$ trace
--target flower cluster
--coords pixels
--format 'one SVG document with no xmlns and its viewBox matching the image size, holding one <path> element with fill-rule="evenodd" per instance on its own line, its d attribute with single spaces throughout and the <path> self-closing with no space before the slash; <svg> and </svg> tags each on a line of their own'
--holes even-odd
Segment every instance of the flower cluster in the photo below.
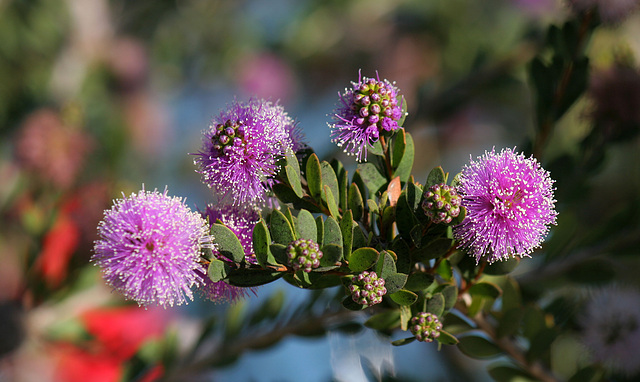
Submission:
<svg viewBox="0 0 640 382">
<path fill-rule="evenodd" d="M 463 168 L 458 191 L 463 198 L 462 205 L 466 208 L 467 214 L 465 220 L 454 228 L 454 237 L 460 242 L 459 247 L 476 257 L 477 263 L 484 256 L 489 263 L 515 256 L 527 256 L 542 243 L 551 224 L 555 224 L 556 218 L 553 181 L 548 174 L 533 157 L 527 158 L 522 154 L 517 154 L 511 149 L 503 149 L 499 154 L 492 150 Z"/>
<path fill-rule="evenodd" d="M 225 204 L 242 205 L 258 205 L 264 202 L 265 195 L 277 171 L 277 161 L 289 151 L 302 147 L 301 136 L 295 124 L 282 107 L 263 100 L 252 100 L 247 103 L 235 102 L 218 116 L 204 133 L 202 146 L 194 160 L 204 184 L 215 191 Z"/>
<path fill-rule="evenodd" d="M 353 301 L 361 305 L 368 306 L 374 305 L 382 302 L 382 298 L 387 292 L 384 279 L 378 277 L 376 273 L 372 271 L 365 271 L 352 278 L 349 288 Z"/>
<path fill-rule="evenodd" d="M 287 254 L 291 267 L 296 271 L 300 269 L 307 273 L 311 272 L 312 269 L 319 267 L 321 257 L 322 259 L 323 254 L 320 250 L 319 245 L 311 240 L 299 239 L 291 243 L 286 249 Z"/>
<path fill-rule="evenodd" d="M 166 190 L 162 193 L 145 191 L 144 187 L 139 193 L 115 201 L 111 209 L 105 211 L 105 215 L 98 228 L 100 238 L 95 242 L 93 262 L 103 268 L 105 281 L 126 297 L 146 306 L 153 304 L 164 306 L 180 305 L 194 298 L 190 288 L 202 282 L 202 278 L 197 272 L 200 268 L 200 252 L 202 247 L 209 239 L 206 221 L 197 213 L 190 210 L 184 203 L 182 199 L 168 196 Z"/>
<path fill-rule="evenodd" d="M 442 329 L 442 325 L 437 316 L 431 313 L 421 312 L 411 318 L 409 328 L 411 332 L 416 338 L 418 341 L 431 342 L 439 337 Z"/>
<path fill-rule="evenodd" d="M 424 200 L 422 204 L 422 208 L 433 224 L 443 223 L 447 224 L 451 223 L 452 219 L 458 216 L 460 212 L 460 207 L 462 199 L 457 193 L 454 187 L 449 186 L 445 184 L 438 184 L 430 187 L 429 190 L 424 193 Z"/>
<path fill-rule="evenodd" d="M 333 140 L 339 147 L 344 147 L 344 151 L 356 155 L 358 161 L 366 160 L 368 147 L 378 141 L 381 135 L 389 135 L 401 127 L 397 124 L 403 118 L 402 105 L 403 100 L 398 101 L 398 95 L 399 91 L 395 84 L 388 81 L 360 76 L 358 83 L 352 82 L 352 89 L 346 89 L 344 93 L 340 95 L 340 102 L 334 115 L 334 123 L 331 127 Z"/>
</svg>

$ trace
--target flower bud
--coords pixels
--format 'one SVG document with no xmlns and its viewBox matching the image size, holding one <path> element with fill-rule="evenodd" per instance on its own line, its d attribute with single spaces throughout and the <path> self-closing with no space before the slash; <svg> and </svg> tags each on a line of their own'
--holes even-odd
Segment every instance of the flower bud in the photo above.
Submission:
<svg viewBox="0 0 640 382">
<path fill-rule="evenodd" d="M 418 341 L 431 342 L 439 337 L 442 329 L 442 325 L 436 315 L 431 313 L 421 312 L 411 318 L 409 328 L 411 333 L 415 336 Z"/>
<path fill-rule="evenodd" d="M 300 269 L 307 273 L 311 272 L 312 269 L 319 267 L 321 257 L 322 259 L 323 254 L 320 250 L 318 244 L 311 240 L 303 239 L 299 239 L 291 243 L 290 243 L 286 250 L 287 255 L 289 259 L 289 265 L 296 271 Z"/>
</svg>

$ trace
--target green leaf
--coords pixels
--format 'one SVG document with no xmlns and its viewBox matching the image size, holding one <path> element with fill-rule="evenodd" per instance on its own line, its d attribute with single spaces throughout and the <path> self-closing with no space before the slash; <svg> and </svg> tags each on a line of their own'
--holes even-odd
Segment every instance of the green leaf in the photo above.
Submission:
<svg viewBox="0 0 640 382">
<path fill-rule="evenodd" d="M 371 154 L 379 156 L 381 156 L 384 154 L 381 143 L 378 139 L 373 145 L 367 145 L 368 153 Z"/>
<path fill-rule="evenodd" d="M 537 380 L 537 379 L 531 376 L 523 370 L 510 365 L 506 365 L 502 363 L 500 363 L 493 365 L 488 366 L 488 372 L 491 377 L 497 382 L 533 382 Z M 584 380 L 579 381 L 584 382 Z"/>
<path fill-rule="evenodd" d="M 274 281 L 283 276 L 283 272 L 278 272 L 270 270 L 260 269 L 240 268 L 230 272 L 227 279 L 229 284 L 240 287 L 253 287 L 263 285 Z"/>
<path fill-rule="evenodd" d="M 211 233 L 218 247 L 218 250 L 221 255 L 236 263 L 240 263 L 244 261 L 245 257 L 244 249 L 236 235 L 227 227 L 218 223 L 211 224 Z"/>
<path fill-rule="evenodd" d="M 446 175 L 442 167 L 439 166 L 433 169 L 432 169 L 428 176 L 424 186 L 425 191 L 426 190 L 430 187 L 437 184 L 446 183 Z"/>
<path fill-rule="evenodd" d="M 343 241 L 343 255 L 346 260 L 349 261 L 351 253 L 353 241 L 353 237 L 354 223 L 351 210 L 347 210 L 344 215 L 340 221 L 340 227 L 342 235 Z"/>
<path fill-rule="evenodd" d="M 378 251 L 373 248 L 368 247 L 364 247 L 356 250 L 352 253 L 350 257 L 348 266 L 351 271 L 359 273 L 364 271 L 372 267 L 377 262 L 380 255 Z"/>
<path fill-rule="evenodd" d="M 321 174 L 323 189 L 323 202 L 327 203 L 325 192 L 327 186 L 330 190 L 331 194 L 334 198 L 334 203 L 336 203 L 336 210 L 337 208 L 337 198 L 340 196 L 337 176 L 334 170 L 330 164 L 326 161 L 322 161 L 320 165 L 321 169 Z"/>
<path fill-rule="evenodd" d="M 393 301 L 399 305 L 405 306 L 409 306 L 416 302 L 418 298 L 417 294 L 413 292 L 406 290 L 401 289 L 393 293 L 389 294 L 389 296 Z"/>
<path fill-rule="evenodd" d="M 361 177 L 371 194 L 375 194 L 386 186 L 387 180 L 385 176 L 381 174 L 376 166 L 371 163 L 362 163 L 357 165 L 357 171 Z"/>
<path fill-rule="evenodd" d="M 336 197 L 339 208 L 343 210 L 343 211 L 347 209 L 348 186 L 348 177 L 347 172 L 341 162 L 334 158 L 331 162 L 332 167 L 337 175 L 338 183 L 338 194 L 334 194 L 334 197 Z"/>
<path fill-rule="evenodd" d="M 300 180 L 300 175 L 292 166 L 288 165 L 285 168 L 288 183 L 291 187 L 297 197 L 302 198 L 303 194 L 302 188 Z"/>
<path fill-rule="evenodd" d="M 521 326 L 521 324 L 524 314 L 524 310 L 520 308 L 512 308 L 512 309 L 505 311 L 501 318 L 500 317 L 496 333 L 499 338 L 503 338 L 501 337 L 516 335 Z"/>
<path fill-rule="evenodd" d="M 536 333 L 535 337 L 531 339 L 530 344 L 529 350 L 526 356 L 527 360 L 531 362 L 548 357 L 550 351 L 551 345 L 557 337 L 557 333 L 555 329 L 549 328 L 544 328 Z"/>
<path fill-rule="evenodd" d="M 364 323 L 365 326 L 376 330 L 392 330 L 400 325 L 400 312 L 397 310 L 392 310 L 379 313 L 372 316 Z"/>
<path fill-rule="evenodd" d="M 353 229 L 353 240 L 352 249 L 357 249 L 362 247 L 367 246 L 367 238 L 366 238 L 362 228 L 357 224 L 359 223 L 354 222 Z"/>
<path fill-rule="evenodd" d="M 415 260 L 418 261 L 423 262 L 440 257 L 446 254 L 454 243 L 454 239 L 444 238 L 437 238 L 425 246 L 419 248 L 414 251 L 413 255 Z"/>
<path fill-rule="evenodd" d="M 406 345 L 415 341 L 417 339 L 414 337 L 408 337 L 408 338 L 396 340 L 391 342 L 391 345 L 396 346 L 401 346 Z"/>
<path fill-rule="evenodd" d="M 503 352 L 492 342 L 483 337 L 473 335 L 470 335 L 459 338 L 458 348 L 465 354 L 473 358 L 484 359 L 498 356 Z"/>
<path fill-rule="evenodd" d="M 209 265 L 208 270 L 208 277 L 214 282 L 218 282 L 222 280 L 227 277 L 227 273 L 228 269 L 225 262 L 217 259 L 213 259 Z"/>
<path fill-rule="evenodd" d="M 358 221 L 362 218 L 364 210 L 363 199 L 357 186 L 354 182 L 349 188 L 348 195 L 348 208 L 352 211 L 354 220 Z"/>
<path fill-rule="evenodd" d="M 409 179 L 414 161 L 414 145 L 412 137 L 409 133 L 404 134 L 404 130 L 402 128 L 403 135 L 397 134 L 394 142 L 394 150 L 396 147 L 396 145 L 404 146 L 401 159 L 396 159 L 396 163 L 392 165 L 394 169 L 392 178 L 399 177 L 401 182 L 405 183 Z M 396 149 L 394 151 L 394 158 L 396 153 Z M 403 142 L 399 144 L 395 142 Z M 392 162 L 393 164 L 393 157 Z"/>
<path fill-rule="evenodd" d="M 342 305 L 347 309 L 354 311 L 359 311 L 364 309 L 367 307 L 357 303 L 353 300 L 351 296 L 346 296 L 342 301 Z"/>
<path fill-rule="evenodd" d="M 404 129 L 400 129 L 397 133 L 393 138 L 391 161 L 391 165 L 394 170 L 398 168 L 398 166 L 401 162 L 404 155 L 406 146 L 405 133 Z"/>
<path fill-rule="evenodd" d="M 321 169 L 320 162 L 316 154 L 314 153 L 309 156 L 306 165 L 306 173 L 305 173 L 308 186 L 311 197 L 315 200 L 321 200 L 321 195 L 323 187 L 322 180 L 322 174 Z"/>
<path fill-rule="evenodd" d="M 335 266 L 335 264 L 341 261 L 343 253 L 342 250 L 342 245 L 329 244 L 325 244 L 322 248 L 323 256 L 320 260 L 320 267 L 330 267 Z"/>
<path fill-rule="evenodd" d="M 385 282 L 385 286 L 388 294 L 392 294 L 402 289 L 406 283 L 407 279 L 407 275 L 400 273 L 393 273 L 384 278 Z"/>
<path fill-rule="evenodd" d="M 255 253 L 258 264 L 264 268 L 269 264 L 276 264 L 275 259 L 272 254 L 269 247 L 271 243 L 271 238 L 267 226 L 262 218 L 254 227 L 252 235 L 254 253 Z"/>
<path fill-rule="evenodd" d="M 401 118 L 397 121 L 398 127 L 402 127 L 408 113 L 407 112 L 408 108 L 406 99 L 402 96 L 401 95 L 397 97 L 398 103 L 401 106 L 402 112 Z"/>
<path fill-rule="evenodd" d="M 317 244 L 322 247 L 324 243 L 324 222 L 322 216 L 318 216 L 315 220 L 316 224 L 317 234 Z"/>
<path fill-rule="evenodd" d="M 378 261 L 374 270 L 379 277 L 385 279 L 391 275 L 397 273 L 396 264 L 394 258 L 390 253 L 390 251 L 383 251 L 379 254 L 383 257 Z"/>
<path fill-rule="evenodd" d="M 440 334 L 438 338 L 435 339 L 441 344 L 448 345 L 457 345 L 460 341 L 454 336 L 448 332 L 444 330 L 440 330 Z"/>
<path fill-rule="evenodd" d="M 482 297 L 487 298 L 496 299 L 502 294 L 502 290 L 496 285 L 492 283 L 488 282 L 478 282 L 469 288 L 469 293 L 474 297 L 479 296 L 477 297 Z"/>
<path fill-rule="evenodd" d="M 324 223 L 324 235 L 323 244 L 325 245 L 330 244 L 339 245 L 342 249 L 343 242 L 341 230 L 339 225 L 337 221 L 333 217 L 329 216 Z"/>
<path fill-rule="evenodd" d="M 407 192 L 405 189 L 401 194 L 398 200 L 395 210 L 395 219 L 398 230 L 400 234 L 403 238 L 409 239 L 411 236 L 411 232 L 414 228 L 421 231 L 421 227 L 419 226 L 419 222 L 416 218 L 412 207 L 407 200 Z"/>
<path fill-rule="evenodd" d="M 334 197 L 334 195 L 331 190 L 329 186 L 325 185 L 324 184 L 323 193 L 323 198 L 332 217 L 339 218 L 339 213 L 338 206 Z"/>
<path fill-rule="evenodd" d="M 270 251 L 272 254 L 276 262 L 283 265 L 287 265 L 289 264 L 289 260 L 286 251 L 287 245 L 280 244 L 276 243 L 270 245 Z"/>
<path fill-rule="evenodd" d="M 317 227 L 316 222 L 312 215 L 309 211 L 303 209 L 299 211 L 297 218 L 296 225 L 296 229 L 297 237 L 302 239 L 311 240 L 316 243 L 318 239 Z"/>
<path fill-rule="evenodd" d="M 412 291 L 421 291 L 432 285 L 435 280 L 434 275 L 426 273 L 412 273 L 408 278 L 406 283 L 405 288 Z"/>
<path fill-rule="evenodd" d="M 451 310 L 457 301 L 458 293 L 458 288 L 454 285 L 446 284 L 438 287 L 436 290 L 440 293 L 445 297 L 445 311 Z"/>
<path fill-rule="evenodd" d="M 379 207 L 377 203 L 373 200 L 371 199 L 367 199 L 367 204 L 369 211 L 369 212 L 379 214 Z"/>
<path fill-rule="evenodd" d="M 295 240 L 295 235 L 292 227 L 289 221 L 283 213 L 279 210 L 275 210 L 271 213 L 270 222 L 270 230 L 271 236 L 274 242 L 285 245 L 289 244 Z"/>
<path fill-rule="evenodd" d="M 484 270 L 484 274 L 491 275 L 504 275 L 509 273 L 513 271 L 518 265 L 520 261 L 520 258 L 510 258 L 509 260 L 505 260 L 499 261 L 489 265 L 485 266 Z"/>
<path fill-rule="evenodd" d="M 397 237 L 392 244 L 392 248 L 393 252 L 397 255 L 397 263 L 396 261 L 397 272 L 408 274 L 411 270 L 413 265 L 411 261 L 410 249 L 407 243 L 401 238 Z"/>
<path fill-rule="evenodd" d="M 361 175 L 357 170 L 352 177 L 352 182 L 356 184 L 358 188 L 363 199 L 365 201 L 368 197 L 368 191 L 364 181 L 361 176 Z"/>
<path fill-rule="evenodd" d="M 427 307 L 426 312 L 431 313 L 441 318 L 445 310 L 445 298 L 442 293 L 437 293 L 427 300 Z"/>
</svg>

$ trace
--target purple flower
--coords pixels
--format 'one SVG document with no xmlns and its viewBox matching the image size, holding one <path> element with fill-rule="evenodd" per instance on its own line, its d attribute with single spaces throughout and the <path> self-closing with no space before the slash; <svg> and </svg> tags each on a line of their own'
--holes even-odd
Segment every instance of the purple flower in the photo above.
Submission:
<svg viewBox="0 0 640 382">
<path fill-rule="evenodd" d="M 237 206 L 223 205 L 218 204 L 214 205 L 210 204 L 202 214 L 204 218 L 208 220 L 210 224 L 215 223 L 218 219 L 227 227 L 236 234 L 244 249 L 247 262 L 255 264 L 257 261 L 253 251 L 252 234 L 254 226 L 259 220 L 259 215 L 256 210 Z M 207 267 L 202 267 L 199 271 L 203 275 L 204 284 L 201 289 L 202 294 L 207 298 L 215 302 L 228 301 L 232 302 L 246 297 L 250 291 L 255 295 L 255 288 L 243 288 L 230 285 L 223 281 L 215 282 L 211 281 L 207 275 Z M 222 260 L 229 260 L 221 256 L 220 257 L 214 245 L 213 252 L 214 256 Z"/>
<path fill-rule="evenodd" d="M 191 211 L 183 202 L 181 198 L 167 196 L 167 189 L 164 193 L 145 191 L 144 187 L 139 193 L 116 200 L 110 210 L 105 211 L 105 215 L 98 228 L 100 238 L 95 243 L 92 261 L 102 267 L 106 282 L 126 297 L 146 306 L 153 304 L 165 306 L 180 305 L 194 299 L 190 287 L 202 282 L 201 276 L 196 272 L 200 267 L 200 251 L 205 242 L 209 241 L 207 223 L 199 214 Z"/>
<path fill-rule="evenodd" d="M 594 362 L 602 363 L 609 370 L 623 374 L 629 377 L 640 374 L 640 359 L 638 355 L 640 349 L 640 292 L 634 288 L 614 286 L 608 286 L 594 293 L 590 300 L 587 304 L 585 310 L 578 318 L 582 330 L 581 341 L 590 352 Z"/>
<path fill-rule="evenodd" d="M 477 262 L 485 256 L 490 264 L 498 260 L 505 260 L 512 256 L 527 256 L 542 243 L 548 231 L 548 225 L 556 223 L 556 217 L 553 181 L 548 174 L 533 157 L 527 158 L 522 154 L 517 154 L 511 149 L 504 149 L 496 155 L 495 149 L 463 167 L 458 191 L 463 197 L 462 204 L 467 210 L 466 218 L 461 224 L 454 227 L 454 236 L 459 242 L 459 247 L 476 257 Z"/>
<path fill-rule="evenodd" d="M 302 147 L 301 136 L 294 122 L 287 114 L 282 107 L 263 100 L 252 100 L 247 103 L 235 102 L 214 119 L 208 129 L 204 131 L 203 144 L 194 161 L 202 177 L 202 181 L 220 195 L 221 200 L 230 199 L 233 205 L 245 204 L 256 205 L 263 202 L 265 193 L 273 182 L 273 177 L 278 169 L 276 162 L 289 150 Z"/>
<path fill-rule="evenodd" d="M 358 161 L 367 160 L 367 148 L 379 140 L 380 135 L 389 136 L 400 127 L 397 122 L 403 117 L 402 106 L 403 99 L 398 100 L 399 89 L 392 83 L 386 80 L 362 77 L 360 73 L 358 82 L 352 82 L 352 89 L 345 89 L 344 93 L 340 95 L 340 101 L 335 111 L 333 125 L 330 124 L 332 141 L 340 147 L 344 147 L 344 151 L 357 156 Z"/>
</svg>

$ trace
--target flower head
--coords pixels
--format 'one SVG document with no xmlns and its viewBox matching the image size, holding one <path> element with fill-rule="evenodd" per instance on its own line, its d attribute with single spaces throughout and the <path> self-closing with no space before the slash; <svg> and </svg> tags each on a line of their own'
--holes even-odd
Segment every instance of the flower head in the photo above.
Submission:
<svg viewBox="0 0 640 382">
<path fill-rule="evenodd" d="M 385 279 L 379 278 L 375 271 L 365 271 L 352 278 L 351 283 L 348 287 L 353 301 L 361 305 L 368 306 L 374 305 L 382 302 L 382 296 L 386 295 Z"/>
<path fill-rule="evenodd" d="M 437 184 L 430 187 L 424 194 L 424 200 L 422 204 L 422 208 L 433 224 L 439 224 L 441 223 L 448 224 L 452 222 L 453 218 L 457 217 L 460 213 L 460 207 L 462 198 L 457 194 L 455 187 L 449 186 L 445 184 Z"/>
<path fill-rule="evenodd" d="M 105 281 L 126 297 L 146 306 L 153 304 L 164 306 L 180 305 L 193 299 L 191 287 L 202 282 L 201 276 L 195 271 L 201 267 L 200 256 L 201 247 L 208 239 L 208 231 L 206 221 L 197 213 L 192 211 L 183 203 L 182 199 L 168 196 L 166 189 L 163 194 L 156 191 L 150 192 L 143 189 L 139 193 L 116 200 L 110 210 L 105 211 L 105 215 L 98 228 L 100 238 L 95 243 L 92 261 L 103 268 Z"/>
<path fill-rule="evenodd" d="M 244 249 L 246 261 L 253 264 L 257 262 L 253 248 L 252 235 L 254 226 L 259 220 L 259 213 L 254 209 L 228 205 L 210 204 L 201 215 L 212 224 L 219 220 L 237 236 Z M 233 286 L 223 281 L 213 282 L 207 275 L 208 268 L 204 265 L 198 270 L 204 280 L 203 285 L 200 289 L 205 298 L 215 302 L 219 302 L 228 301 L 233 302 L 245 297 L 251 292 L 255 293 L 254 288 L 244 288 Z M 229 260 L 219 254 L 214 245 L 212 249 L 215 257 L 221 260 Z"/>
<path fill-rule="evenodd" d="M 640 350 L 640 292 L 634 289 L 615 286 L 605 288 L 595 293 L 587 304 L 585 310 L 579 318 L 579 322 L 582 327 L 582 342 L 589 350 L 595 362 L 599 362 L 612 371 L 632 376 L 640 373 L 640 359 L 637 355 Z"/>
<path fill-rule="evenodd" d="M 463 168 L 459 186 L 457 188 L 463 199 L 462 204 L 467 210 L 466 218 L 462 223 L 454 227 L 454 236 L 459 242 L 460 247 L 476 257 L 477 263 L 485 255 L 489 263 L 517 256 L 527 256 L 542 243 L 548 231 L 548 226 L 556 221 L 553 181 L 548 174 L 533 157 L 527 158 L 522 154 L 517 154 L 511 149 L 503 149 L 500 153 L 488 152 Z"/>
<path fill-rule="evenodd" d="M 403 99 L 398 100 L 399 90 L 394 83 L 384 80 L 364 77 L 360 76 L 358 82 L 352 82 L 352 89 L 345 89 L 344 93 L 340 95 L 340 101 L 336 109 L 331 127 L 332 131 L 332 141 L 340 147 L 344 147 L 345 152 L 356 155 L 358 161 L 366 161 L 368 147 L 378 141 L 381 135 L 388 136 L 401 127 L 397 124 L 403 116 L 402 107 Z"/>
<path fill-rule="evenodd" d="M 299 239 L 290 243 L 286 249 L 290 264 L 295 271 L 302 269 L 306 273 L 310 273 L 312 269 L 319 267 L 321 257 L 322 259 L 323 254 L 319 247 L 319 245 L 312 240 L 303 239 Z"/>
<path fill-rule="evenodd" d="M 411 318 L 409 328 L 411 333 L 415 336 L 418 341 L 427 342 L 431 342 L 439 337 L 442 326 L 438 318 L 435 314 L 424 312 L 420 312 Z"/>
<path fill-rule="evenodd" d="M 222 199 L 230 198 L 234 205 L 245 204 L 256 205 L 263 202 L 265 193 L 273 182 L 273 177 L 278 169 L 276 162 L 289 150 L 301 147 L 300 135 L 295 124 L 282 107 L 263 100 L 252 100 L 247 103 L 235 102 L 214 119 L 208 129 L 204 131 L 203 143 L 194 161 L 205 184 L 220 194 Z"/>
</svg>

